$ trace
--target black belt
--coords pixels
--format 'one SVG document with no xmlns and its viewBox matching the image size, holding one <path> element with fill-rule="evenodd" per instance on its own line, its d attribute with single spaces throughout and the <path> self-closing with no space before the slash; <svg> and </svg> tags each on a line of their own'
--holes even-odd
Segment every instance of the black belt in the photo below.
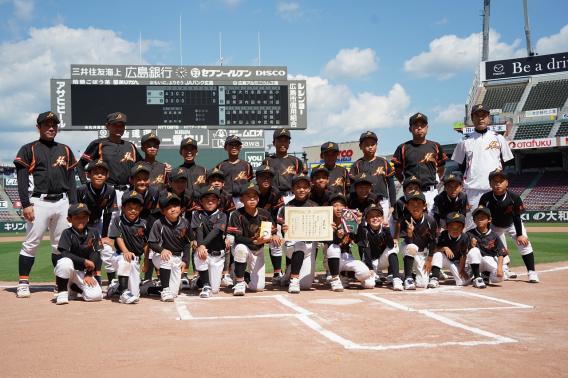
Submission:
<svg viewBox="0 0 568 378">
<path fill-rule="evenodd" d="M 429 191 L 433 189 L 435 189 L 436 185 L 434 184 L 430 185 L 423 185 L 422 187 L 422 191 L 425 192 Z"/>
<path fill-rule="evenodd" d="M 54 201 L 58 201 L 64 198 L 64 195 L 62 194 L 50 194 L 38 193 L 34 193 L 33 192 L 32 197 L 38 198 L 42 198 L 45 200 Z"/>
<path fill-rule="evenodd" d="M 211 256 L 215 257 L 219 257 L 226 254 L 225 253 L 224 251 L 211 251 L 209 252 L 208 250 L 208 254 Z"/>
<path fill-rule="evenodd" d="M 115 185 L 114 188 L 115 190 L 124 191 L 128 189 L 128 185 Z"/>
<path fill-rule="evenodd" d="M 182 252 L 171 252 L 173 256 L 181 256 L 182 254 Z"/>
</svg>

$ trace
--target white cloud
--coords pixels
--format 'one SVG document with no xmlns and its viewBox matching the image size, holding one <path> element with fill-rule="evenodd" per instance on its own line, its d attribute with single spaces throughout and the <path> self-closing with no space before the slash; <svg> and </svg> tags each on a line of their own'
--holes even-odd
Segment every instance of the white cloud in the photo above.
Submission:
<svg viewBox="0 0 568 378">
<path fill-rule="evenodd" d="M 359 79 L 378 69 L 378 59 L 375 52 L 370 48 L 365 49 L 354 48 L 350 49 L 344 49 L 340 50 L 336 57 L 327 63 L 323 70 L 323 75 L 333 79 Z"/>
<path fill-rule="evenodd" d="M 428 122 L 431 124 L 443 126 L 451 125 L 455 122 L 460 122 L 463 120 L 465 112 L 464 108 L 464 104 L 453 104 L 453 103 L 445 108 L 441 107 L 437 107 L 432 110 L 439 114 L 433 120 Z"/>
<path fill-rule="evenodd" d="M 444 17 L 443 19 L 435 23 L 437 25 L 442 25 L 447 23 L 448 21 L 447 17 Z"/>
<path fill-rule="evenodd" d="M 15 9 L 15 14 L 19 19 L 24 20 L 31 20 L 33 11 L 34 9 L 34 1 L 32 0 L 15 0 L 13 1 Z"/>
<path fill-rule="evenodd" d="M 537 42 L 535 46 L 535 51 L 539 54 L 547 54 L 563 52 L 568 51 L 568 25 L 565 25 L 558 34 L 553 35 L 549 37 L 540 38 Z"/>
<path fill-rule="evenodd" d="M 298 3 L 290 3 L 280 2 L 278 5 L 278 11 L 281 12 L 289 12 L 298 10 L 300 6 L 299 5 Z"/>
<path fill-rule="evenodd" d="M 460 38 L 455 35 L 447 35 L 432 41 L 429 45 L 429 51 L 413 57 L 409 60 L 405 61 L 403 70 L 419 78 L 435 76 L 440 80 L 446 80 L 462 72 L 474 72 L 480 60 L 480 33 L 475 33 L 465 38 Z M 489 56 L 491 60 L 508 59 L 525 55 L 525 50 L 519 47 L 521 40 L 517 39 L 510 45 L 504 42 L 499 42 L 501 35 L 491 28 L 489 39 Z"/>
</svg>

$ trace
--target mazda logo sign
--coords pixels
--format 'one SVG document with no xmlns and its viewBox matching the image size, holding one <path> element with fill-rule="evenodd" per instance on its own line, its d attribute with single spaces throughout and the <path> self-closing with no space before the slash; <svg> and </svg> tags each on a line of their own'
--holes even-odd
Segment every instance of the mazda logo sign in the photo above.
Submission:
<svg viewBox="0 0 568 378">
<path fill-rule="evenodd" d="M 494 66 L 494 72 L 503 72 L 504 68 L 503 64 L 498 64 Z"/>
</svg>

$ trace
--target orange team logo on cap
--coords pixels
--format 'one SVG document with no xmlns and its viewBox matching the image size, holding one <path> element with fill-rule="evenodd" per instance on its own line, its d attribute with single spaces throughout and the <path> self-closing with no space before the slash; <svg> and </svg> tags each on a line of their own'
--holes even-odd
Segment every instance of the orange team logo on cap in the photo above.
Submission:
<svg viewBox="0 0 568 378">
<path fill-rule="evenodd" d="M 376 207 L 376 205 L 374 204 L 372 204 L 371 207 L 372 208 Z"/>
<path fill-rule="evenodd" d="M 454 218 L 459 218 L 459 214 L 457 212 L 453 218 L 456 219 Z"/>
<path fill-rule="evenodd" d="M 233 139 L 237 139 L 239 137 L 235 135 L 231 138 Z"/>
<path fill-rule="evenodd" d="M 369 131 L 365 134 L 367 135 L 371 135 L 371 132 Z"/>
<path fill-rule="evenodd" d="M 423 115 L 419 113 L 417 116 L 417 118 L 423 117 L 421 116 Z"/>
<path fill-rule="evenodd" d="M 497 141 L 492 141 L 485 150 L 496 149 L 500 149 L 499 145 Z"/>
<path fill-rule="evenodd" d="M 319 169 L 326 167 L 322 164 L 321 163 L 318 167 L 318 169 Z"/>
<path fill-rule="evenodd" d="M 193 140 L 190 138 L 189 137 L 186 143 L 187 145 L 187 143 L 191 143 Z"/>
<path fill-rule="evenodd" d="M 120 112 L 116 118 L 117 119 L 121 119 L 122 118 L 122 114 Z"/>
<path fill-rule="evenodd" d="M 271 168 L 267 165 L 264 169 L 264 170 L 268 170 Z"/>
<path fill-rule="evenodd" d="M 452 175 L 451 173 L 448 177 L 448 179 L 450 179 L 454 177 L 453 173 Z"/>
<path fill-rule="evenodd" d="M 156 136 L 152 133 L 151 135 L 150 133 L 150 138 L 152 138 Z"/>
<path fill-rule="evenodd" d="M 137 168 L 138 169 L 144 168 L 143 167 L 143 165 L 141 164 L 139 164 Z"/>
<path fill-rule="evenodd" d="M 167 198 L 171 197 L 172 196 L 171 192 L 168 192 L 167 194 Z"/>
<path fill-rule="evenodd" d="M 81 203 L 76 207 L 79 208 L 83 208 L 84 207 L 83 203 Z"/>
<path fill-rule="evenodd" d="M 104 162 L 102 158 L 98 160 L 96 164 L 102 164 Z"/>
<path fill-rule="evenodd" d="M 421 194 L 420 193 L 419 191 L 415 191 L 413 195 L 413 196 L 417 196 Z"/>
<path fill-rule="evenodd" d="M 66 162 L 66 157 L 64 156 L 59 156 L 56 161 L 52 166 L 53 167 L 63 166 L 67 165 Z"/>
<path fill-rule="evenodd" d="M 283 129 L 282 130 L 280 134 L 284 134 L 286 131 L 287 130 Z"/>
<path fill-rule="evenodd" d="M 254 183 L 250 183 L 250 184 L 247 189 L 253 188 L 254 187 Z"/>
<path fill-rule="evenodd" d="M 51 112 L 50 112 L 47 117 L 52 117 L 55 115 Z"/>
<path fill-rule="evenodd" d="M 210 191 L 214 191 L 215 188 L 216 187 L 212 186 L 207 190 Z"/>
<path fill-rule="evenodd" d="M 139 194 L 135 191 L 134 190 L 131 194 L 131 197 Z"/>
<path fill-rule="evenodd" d="M 330 142 L 328 146 L 328 148 L 332 148 L 334 144 L 331 142 Z"/>
<path fill-rule="evenodd" d="M 213 168 L 215 169 L 211 172 L 214 173 L 215 173 L 219 171 L 218 168 Z"/>
<path fill-rule="evenodd" d="M 130 152 L 126 152 L 122 159 L 118 162 L 122 162 L 129 161 L 135 162 L 134 158 L 132 157 L 132 153 Z"/>
<path fill-rule="evenodd" d="M 497 169 L 493 172 L 496 173 L 502 172 L 498 169 Z"/>
<path fill-rule="evenodd" d="M 364 173 L 359 177 L 362 178 L 366 178 L 366 175 Z"/>
<path fill-rule="evenodd" d="M 180 168 L 178 172 L 178 174 L 184 173 L 183 172 L 183 168 Z"/>
</svg>

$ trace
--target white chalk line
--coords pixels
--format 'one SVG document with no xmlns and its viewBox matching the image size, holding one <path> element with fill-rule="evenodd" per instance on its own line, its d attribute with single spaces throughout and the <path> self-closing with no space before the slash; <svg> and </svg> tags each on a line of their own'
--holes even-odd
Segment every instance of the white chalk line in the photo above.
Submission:
<svg viewBox="0 0 568 378">
<path fill-rule="evenodd" d="M 491 301 L 493 301 L 506 304 L 513 306 L 513 308 L 522 308 L 520 309 L 534 308 L 534 306 L 527 305 L 502 299 L 495 298 L 480 294 L 474 293 L 467 291 L 459 291 L 461 292 L 456 292 L 456 294 L 461 295 L 475 297 Z"/>
<path fill-rule="evenodd" d="M 562 266 L 564 267 L 550 268 L 552 269 L 537 271 L 536 273 L 538 274 L 552 272 L 563 270 L 567 270 L 568 268 L 568 266 Z M 517 276 L 527 276 L 528 274 L 528 272 L 523 272 L 525 273 L 518 273 Z M 515 268 L 512 269 L 515 270 Z M 512 280 L 514 280 L 513 278 Z"/>
</svg>

